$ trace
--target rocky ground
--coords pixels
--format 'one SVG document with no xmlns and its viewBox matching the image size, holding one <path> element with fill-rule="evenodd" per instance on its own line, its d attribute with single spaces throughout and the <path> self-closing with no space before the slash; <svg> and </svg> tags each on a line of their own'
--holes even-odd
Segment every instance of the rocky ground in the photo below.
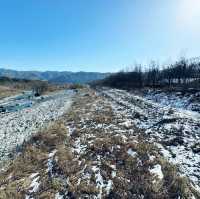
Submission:
<svg viewBox="0 0 200 199">
<path fill-rule="evenodd" d="M 62 118 L 48 128 L 34 135 L 29 142 L 24 145 L 22 150 L 11 164 L 1 172 L 0 179 L 0 198 L 53 198 L 57 199 L 72 198 L 106 198 L 167 199 L 174 198 L 179 199 L 183 198 L 192 199 L 199 198 L 200 196 L 194 184 L 185 177 L 181 176 L 177 167 L 170 163 L 165 159 L 160 151 L 160 145 L 152 143 L 157 138 L 156 134 L 150 139 L 149 135 L 154 133 L 144 133 L 145 125 L 139 122 L 143 116 L 139 117 L 129 105 L 135 103 L 134 101 L 129 102 L 128 94 L 118 90 L 108 90 L 97 92 L 85 89 L 78 92 L 73 99 L 73 103 L 71 107 Z M 125 96 L 127 100 L 122 101 L 122 96 Z M 156 143 L 161 143 L 159 139 Z"/>
<path fill-rule="evenodd" d="M 42 128 L 50 122 L 55 120 L 62 116 L 69 107 L 71 102 L 72 93 L 69 91 L 61 91 L 56 93 L 37 98 L 31 97 L 26 93 L 22 95 L 18 95 L 13 97 L 6 98 L 0 101 L 0 106 L 6 108 L 6 112 L 1 112 L 0 115 L 0 163 L 2 163 L 6 160 L 12 157 L 14 150 L 19 151 L 22 143 L 28 139 L 41 128 Z"/>
</svg>

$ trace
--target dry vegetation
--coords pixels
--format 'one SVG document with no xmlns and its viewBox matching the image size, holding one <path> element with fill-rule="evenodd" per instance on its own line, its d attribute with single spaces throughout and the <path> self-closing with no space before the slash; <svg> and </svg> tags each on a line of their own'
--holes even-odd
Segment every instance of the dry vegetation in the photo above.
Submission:
<svg viewBox="0 0 200 199">
<path fill-rule="evenodd" d="M 67 84 L 59 85 L 55 84 L 51 84 L 46 81 L 36 80 L 17 79 L 13 78 L 5 77 L 0 77 L 0 99 L 11 96 L 21 93 L 26 90 L 32 90 L 35 94 L 40 95 L 48 94 L 57 91 L 67 89 L 69 89 L 71 85 Z"/>
<path fill-rule="evenodd" d="M 0 86 L 0 99 L 14 95 L 15 95 L 20 92 L 19 90 L 5 86 Z"/>
<path fill-rule="evenodd" d="M 25 144 L 21 153 L 0 175 L 0 198 L 32 198 L 54 198 L 60 196 L 64 198 L 119 198 L 152 199 L 189 198 L 198 197 L 191 188 L 187 179 L 179 176 L 178 172 L 176 167 L 171 165 L 161 157 L 157 148 L 153 145 L 147 142 L 140 131 L 132 125 L 128 126 L 123 123 L 123 119 L 118 116 L 114 115 L 110 106 L 103 98 L 90 91 L 82 91 L 77 97 L 70 110 L 60 121 L 34 136 L 29 142 Z M 160 168 L 161 174 L 153 172 L 156 166 Z"/>
</svg>

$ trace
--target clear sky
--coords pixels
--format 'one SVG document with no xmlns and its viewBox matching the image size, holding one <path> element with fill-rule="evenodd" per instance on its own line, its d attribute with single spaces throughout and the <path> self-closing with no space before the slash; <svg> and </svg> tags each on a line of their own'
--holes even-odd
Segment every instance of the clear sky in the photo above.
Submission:
<svg viewBox="0 0 200 199">
<path fill-rule="evenodd" d="M 0 0 L 0 67 L 21 70 L 45 70 L 98 71 L 102 72 L 111 71 L 116 71 L 126 67 L 130 67 L 136 62 L 148 63 L 152 59 L 160 61 L 162 63 L 169 60 L 173 60 L 185 53 L 187 57 L 191 57 L 200 56 L 200 0 Z"/>
</svg>

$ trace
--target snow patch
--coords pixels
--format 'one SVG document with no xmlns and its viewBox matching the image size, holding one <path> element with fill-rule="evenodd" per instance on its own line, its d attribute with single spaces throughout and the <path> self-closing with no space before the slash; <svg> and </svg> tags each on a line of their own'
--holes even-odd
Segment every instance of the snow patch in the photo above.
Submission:
<svg viewBox="0 0 200 199">
<path fill-rule="evenodd" d="M 162 180 L 163 178 L 163 173 L 161 167 L 161 165 L 157 164 L 156 166 L 155 164 L 153 168 L 149 170 L 151 174 L 152 174 L 158 177 L 158 179 Z"/>
<path fill-rule="evenodd" d="M 133 151 L 130 147 L 127 152 L 127 153 L 133 157 L 136 157 L 137 153 L 138 152 Z"/>
<path fill-rule="evenodd" d="M 41 176 L 37 176 L 37 177 L 33 179 L 29 188 L 32 190 L 29 190 L 30 193 L 37 192 L 39 188 L 40 184 L 40 182 L 38 182 L 38 181 L 40 177 Z"/>
</svg>

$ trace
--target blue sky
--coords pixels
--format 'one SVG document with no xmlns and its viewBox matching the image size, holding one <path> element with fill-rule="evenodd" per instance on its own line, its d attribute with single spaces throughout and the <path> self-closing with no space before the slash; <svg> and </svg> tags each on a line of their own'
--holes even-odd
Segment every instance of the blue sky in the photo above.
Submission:
<svg viewBox="0 0 200 199">
<path fill-rule="evenodd" d="M 153 59 L 162 63 L 174 60 L 183 54 L 189 57 L 200 56 L 200 0 L 0 0 L 0 67 L 21 70 L 28 70 L 91 71 L 98 71 L 102 72 L 113 71 L 117 71 L 123 68 L 130 67 L 136 63 L 147 63 Z"/>
</svg>

